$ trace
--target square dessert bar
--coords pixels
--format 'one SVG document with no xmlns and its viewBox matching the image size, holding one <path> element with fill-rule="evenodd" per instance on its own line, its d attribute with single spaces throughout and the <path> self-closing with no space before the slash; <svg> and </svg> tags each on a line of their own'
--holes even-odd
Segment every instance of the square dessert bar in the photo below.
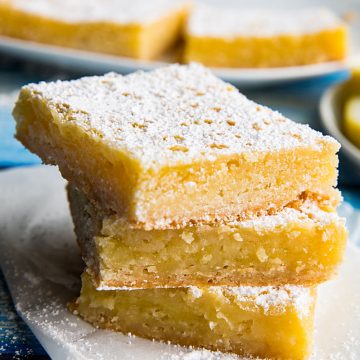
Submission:
<svg viewBox="0 0 360 360">
<path fill-rule="evenodd" d="M 220 8 L 202 5 L 195 8 L 189 19 L 186 33 L 185 61 L 198 61 L 208 66 L 219 67 L 276 67 L 302 65 L 344 59 L 347 52 L 347 31 L 345 23 L 329 10 L 321 8 L 314 8 L 291 10 L 270 9 L 266 10 L 262 9 L 252 10 Z"/>
<path fill-rule="evenodd" d="M 82 288 L 80 296 L 72 306 L 73 311 L 97 327 L 119 331 L 126 334 L 130 333 L 146 338 L 167 341 L 176 344 L 205 348 L 269 359 L 283 359 L 302 360 L 307 358 L 311 351 L 315 297 L 314 289 L 290 286 L 281 288 L 269 287 L 218 287 L 134 290 L 130 291 L 124 290 L 98 291 L 94 288 L 88 274 L 82 276 Z"/>
<path fill-rule="evenodd" d="M 344 220 L 338 217 L 328 200 L 306 198 L 292 203 L 275 214 L 259 216 L 253 219 L 227 223 L 205 224 L 162 230 L 146 230 L 134 228 L 127 222 L 115 214 L 107 214 L 97 208 L 76 188 L 69 186 L 68 191 L 70 205 L 76 232 L 83 256 L 97 288 L 104 289 L 115 287 L 141 288 L 219 285 L 237 286 L 242 285 L 278 285 L 291 284 L 310 285 L 322 282 L 332 277 L 342 259 L 347 237 Z"/>
<path fill-rule="evenodd" d="M 13 113 L 17 123 L 16 137 L 29 149 L 40 156 L 45 163 L 58 165 L 63 176 L 93 199 L 135 225 L 146 229 L 184 226 L 191 222 L 239 219 L 264 211 L 278 209 L 309 191 L 322 196 L 330 193 L 336 184 L 339 144 L 333 139 L 303 125 L 294 123 L 278 113 L 249 100 L 234 87 L 215 77 L 211 72 L 199 65 L 192 64 L 188 66 L 173 65 L 148 72 L 138 72 L 125 76 L 112 73 L 103 76 L 88 77 L 73 81 L 33 84 L 23 87 Z"/>
<path fill-rule="evenodd" d="M 0 0 L 0 35 L 2 35 L 54 45 L 92 51 L 132 57 L 142 59 L 152 59 L 177 42 L 183 27 L 189 7 L 187 2 L 179 0 L 153 0 L 148 2 L 140 0 L 90 0 L 84 1 L 62 0 Z"/>
</svg>

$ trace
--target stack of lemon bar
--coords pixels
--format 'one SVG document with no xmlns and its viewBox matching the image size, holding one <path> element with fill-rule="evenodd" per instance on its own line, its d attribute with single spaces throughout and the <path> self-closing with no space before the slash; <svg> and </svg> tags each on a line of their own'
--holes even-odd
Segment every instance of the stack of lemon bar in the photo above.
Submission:
<svg viewBox="0 0 360 360">
<path fill-rule="evenodd" d="M 58 165 L 63 176 L 69 181 L 68 194 L 77 237 L 87 267 L 82 277 L 81 294 L 72 306 L 73 311 L 96 326 L 149 338 L 245 355 L 279 359 L 305 359 L 311 352 L 316 285 L 332 277 L 341 261 L 346 241 L 344 221 L 335 212 L 341 198 L 336 188 L 339 143 L 332 138 L 289 120 L 280 114 L 249 100 L 231 85 L 222 81 L 200 65 L 192 64 L 188 66 L 173 65 L 148 72 L 138 72 L 125 76 L 112 73 L 102 76 L 24 86 L 13 113 L 17 121 L 17 138 L 46 163 Z"/>
</svg>

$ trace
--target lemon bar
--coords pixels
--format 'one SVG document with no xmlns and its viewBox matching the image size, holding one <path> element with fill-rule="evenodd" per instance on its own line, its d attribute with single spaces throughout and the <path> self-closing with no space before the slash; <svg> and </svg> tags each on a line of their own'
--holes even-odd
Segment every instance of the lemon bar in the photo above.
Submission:
<svg viewBox="0 0 360 360">
<path fill-rule="evenodd" d="M 202 347 L 249 356 L 258 356 L 268 359 L 290 359 L 295 360 L 306 359 L 311 352 L 315 295 L 314 289 L 298 287 L 288 285 L 282 288 L 270 287 L 196 287 L 169 289 L 128 290 L 98 291 L 94 288 L 88 274 L 83 274 L 82 279 L 82 288 L 80 296 L 72 307 L 73 311 L 97 327 L 129 333 L 146 338 L 166 341 L 187 346 Z"/>
<path fill-rule="evenodd" d="M 331 277 L 341 261 L 347 238 L 343 219 L 338 217 L 328 202 L 324 200 L 319 204 L 314 200 L 302 199 L 289 205 L 278 213 L 237 222 L 207 225 L 189 226 L 179 229 L 153 230 L 148 231 L 134 228 L 127 222 L 113 214 L 105 214 L 91 204 L 84 195 L 75 188 L 70 186 L 68 192 L 71 210 L 76 232 L 84 259 L 98 289 L 107 289 L 113 287 L 140 288 L 217 285 L 237 286 L 242 285 L 273 285 L 294 284 L 309 285 L 325 281 Z"/>
<path fill-rule="evenodd" d="M 0 0 L 0 34 L 6 36 L 66 47 L 137 58 L 142 59 L 152 59 L 178 41 L 189 8 L 189 4 L 179 0 L 153 0 L 148 2 L 140 0 L 91 0 L 83 1 L 61 0 Z"/>
<path fill-rule="evenodd" d="M 144 229 L 165 229 L 172 226 L 183 226 L 191 222 L 248 217 L 257 212 L 280 208 L 307 191 L 323 195 L 329 194 L 336 184 L 339 144 L 333 139 L 311 129 L 306 125 L 296 124 L 278 113 L 249 100 L 234 87 L 217 78 L 208 70 L 197 64 L 182 66 L 176 64 L 149 72 L 138 72 L 125 76 L 112 73 L 98 77 L 88 77 L 73 81 L 33 84 L 23 87 L 13 113 L 17 122 L 16 137 L 29 149 L 40 156 L 45 163 L 58 165 L 63 176 L 104 207 L 114 210 L 118 215 Z"/>
<path fill-rule="evenodd" d="M 347 30 L 345 25 L 337 16 L 327 9 L 319 8 L 314 8 L 295 10 L 242 10 L 212 7 L 203 5 L 196 8 L 191 14 L 186 31 L 185 61 L 198 61 L 208 66 L 219 67 L 277 67 L 302 65 L 344 59 L 347 52 Z"/>
</svg>

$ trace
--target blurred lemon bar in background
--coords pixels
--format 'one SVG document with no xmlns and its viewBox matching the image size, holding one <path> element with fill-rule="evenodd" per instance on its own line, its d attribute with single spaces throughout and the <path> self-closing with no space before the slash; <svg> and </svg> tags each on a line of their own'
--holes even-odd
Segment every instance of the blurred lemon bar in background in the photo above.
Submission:
<svg viewBox="0 0 360 360">
<path fill-rule="evenodd" d="M 126 290 L 96 291 L 89 277 L 85 272 L 82 277 L 82 288 L 80 296 L 71 307 L 74 312 L 97 327 L 119 331 L 151 339 L 169 341 L 175 344 L 188 345 L 261 358 L 302 360 L 310 356 L 313 328 L 313 317 L 315 301 L 315 289 L 290 286 L 281 288 L 271 287 L 210 287 L 200 288 L 196 287 L 169 289 Z"/>
<path fill-rule="evenodd" d="M 89 0 L 85 1 L 59 0 L 0 0 L 0 35 L 60 46 L 143 59 L 151 59 L 162 53 L 178 41 L 189 7 L 189 2 L 178 0 L 154 0 L 150 1 L 134 0 Z"/>
<path fill-rule="evenodd" d="M 194 8 L 189 19 L 186 34 L 185 61 L 196 61 L 208 66 L 219 67 L 278 67 L 302 65 L 344 59 L 347 52 L 347 30 L 344 22 L 329 10 L 321 8 L 313 8 L 293 10 L 270 10 L 260 9 L 256 10 L 219 8 L 206 5 L 199 5 Z"/>
<path fill-rule="evenodd" d="M 146 229 L 180 227 L 190 223 L 238 220 L 260 213 L 265 214 L 279 209 L 308 192 L 327 197 L 336 185 L 339 144 L 333 139 L 313 130 L 306 125 L 296 124 L 278 113 L 249 100 L 234 87 L 217 78 L 208 70 L 197 64 L 187 66 L 173 65 L 148 72 L 138 72 L 125 76 L 112 73 L 98 77 L 88 77 L 73 81 L 33 84 L 23 87 L 14 110 L 17 126 L 16 137 L 29 149 L 40 156 L 45 163 L 58 165 L 63 176 L 103 207 L 112 210 L 135 226 Z"/>
<path fill-rule="evenodd" d="M 331 278 L 341 261 L 347 238 L 344 219 L 338 217 L 334 208 L 339 199 L 335 199 L 338 192 L 334 190 L 334 199 L 312 199 L 311 194 L 306 198 L 293 202 L 276 214 L 256 217 L 249 220 L 228 223 L 208 224 L 189 226 L 180 229 L 154 230 L 148 231 L 132 228 L 130 224 L 114 214 L 106 214 L 92 204 L 83 193 L 69 185 L 68 192 L 71 211 L 79 244 L 82 250 L 83 257 L 98 289 L 105 289 L 113 287 L 147 288 L 162 287 L 221 285 L 237 286 L 242 285 L 279 285 L 290 284 L 313 285 Z"/>
</svg>

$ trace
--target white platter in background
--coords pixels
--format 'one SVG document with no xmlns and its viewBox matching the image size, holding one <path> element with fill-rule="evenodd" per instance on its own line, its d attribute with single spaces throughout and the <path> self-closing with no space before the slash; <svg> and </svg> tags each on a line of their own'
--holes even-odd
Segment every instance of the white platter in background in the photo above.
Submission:
<svg viewBox="0 0 360 360">
<path fill-rule="evenodd" d="M 348 58 L 342 61 L 292 67 L 256 69 L 252 68 L 213 68 L 215 74 L 225 80 L 241 86 L 259 86 L 289 82 L 323 76 L 345 70 L 354 63 L 360 63 L 360 52 L 354 44 L 360 44 L 360 2 L 356 0 L 339 1 L 335 0 L 299 0 L 295 3 L 284 0 L 274 0 L 270 3 L 272 8 L 284 8 L 324 6 L 331 8 L 341 16 L 351 15 L 353 19 L 350 25 L 351 33 L 351 46 Z M 90 74 L 99 74 L 111 71 L 122 73 L 129 73 L 140 69 L 150 70 L 175 60 L 171 56 L 160 61 L 140 61 L 129 58 L 88 52 L 41 44 L 33 42 L 5 37 L 0 37 L 0 53 L 13 55 L 21 58 L 53 65 L 57 65 L 68 69 Z M 221 2 L 221 6 L 264 8 L 269 7 L 269 2 L 265 0 L 227 0 Z M 202 0 L 202 2 L 219 3 L 215 0 Z"/>
</svg>

